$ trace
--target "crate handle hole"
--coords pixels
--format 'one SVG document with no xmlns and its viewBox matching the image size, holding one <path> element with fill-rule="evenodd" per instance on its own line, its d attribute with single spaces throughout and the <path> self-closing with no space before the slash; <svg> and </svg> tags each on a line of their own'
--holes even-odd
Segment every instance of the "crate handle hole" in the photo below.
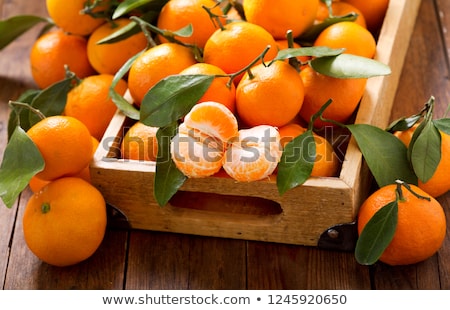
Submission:
<svg viewBox="0 0 450 310">
<path fill-rule="evenodd" d="M 178 191 L 171 199 L 169 203 L 172 207 L 207 211 L 212 212 L 223 213 L 240 214 L 262 216 L 269 216 L 280 215 L 283 211 L 280 204 L 271 200 L 258 197 L 253 197 L 233 195 L 226 195 L 222 194 L 198 192 Z"/>
</svg>

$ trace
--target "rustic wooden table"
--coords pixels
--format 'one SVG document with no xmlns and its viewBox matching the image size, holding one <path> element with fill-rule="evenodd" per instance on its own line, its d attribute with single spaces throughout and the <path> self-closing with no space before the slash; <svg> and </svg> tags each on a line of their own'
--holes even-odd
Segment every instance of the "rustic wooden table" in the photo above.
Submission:
<svg viewBox="0 0 450 310">
<path fill-rule="evenodd" d="M 39 261 L 28 249 L 23 239 L 21 219 L 30 191 L 26 190 L 11 210 L 0 204 L 0 288 L 6 289 L 265 289 L 450 289 L 450 193 L 439 198 L 449 219 L 446 239 L 441 250 L 427 261 L 410 266 L 392 267 L 380 263 L 370 267 L 362 266 L 355 261 L 353 253 L 325 250 L 309 247 L 145 231 L 109 229 L 100 248 L 90 259 L 76 266 L 64 268 L 53 267 Z M 441 117 L 450 101 L 450 32 L 450 2 L 446 0 L 422 0 L 419 13 L 401 77 L 392 113 L 392 119 L 417 112 L 432 94 L 437 100 L 437 116 Z M 9 111 L 7 101 L 15 98 L 24 90 L 35 86 L 29 70 L 28 56 L 31 44 L 37 34 L 38 29 L 29 32 L 0 52 L 0 155 L 4 152 Z M 0 0 L 0 19 L 20 14 L 46 15 L 44 1 Z"/>
</svg>

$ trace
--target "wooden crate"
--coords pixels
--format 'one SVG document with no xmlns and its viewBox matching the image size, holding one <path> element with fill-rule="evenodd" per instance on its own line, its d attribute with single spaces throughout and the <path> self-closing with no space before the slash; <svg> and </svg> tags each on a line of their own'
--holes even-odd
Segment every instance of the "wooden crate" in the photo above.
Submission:
<svg viewBox="0 0 450 310">
<path fill-rule="evenodd" d="M 91 164 L 91 176 L 93 184 L 102 192 L 107 202 L 125 214 L 130 228 L 220 237 L 325 247 L 341 249 L 351 249 L 354 244 L 355 236 L 354 222 L 359 206 L 370 190 L 371 177 L 355 141 L 351 139 L 346 149 L 345 156 L 339 177 L 329 178 L 311 178 L 303 185 L 291 190 L 280 197 L 274 179 L 248 183 L 238 183 L 231 178 L 217 176 L 201 179 L 188 179 L 168 205 L 161 207 L 154 201 L 153 192 L 154 163 L 118 159 L 118 146 L 123 135 L 125 127 L 130 125 L 130 121 L 119 111 L 115 116 L 105 134 Z M 388 122 L 399 78 L 421 0 L 395 0 L 390 3 L 378 41 L 376 59 L 390 66 L 392 70 L 392 75 L 368 79 L 366 91 L 361 101 L 355 122 L 371 124 L 384 128 Z"/>
</svg>

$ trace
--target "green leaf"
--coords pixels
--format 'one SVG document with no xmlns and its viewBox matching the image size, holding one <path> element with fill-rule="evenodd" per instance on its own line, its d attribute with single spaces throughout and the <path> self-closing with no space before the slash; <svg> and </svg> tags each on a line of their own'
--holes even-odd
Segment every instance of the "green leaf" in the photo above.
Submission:
<svg viewBox="0 0 450 310">
<path fill-rule="evenodd" d="M 182 28 L 175 31 L 172 31 L 172 34 L 176 36 L 183 37 L 190 37 L 193 33 L 193 28 L 192 24 L 188 24 L 188 25 Z"/>
<path fill-rule="evenodd" d="M 336 23 L 344 21 L 352 21 L 356 20 L 357 16 L 357 14 L 353 13 L 349 13 L 349 14 L 342 16 L 337 16 L 329 17 L 322 22 L 314 25 L 305 31 L 298 39 L 301 42 L 306 42 L 312 44 L 316 39 L 321 32 L 326 28 Z"/>
<path fill-rule="evenodd" d="M 379 187 L 394 183 L 398 178 L 410 184 L 417 184 L 417 178 L 411 167 L 407 157 L 407 148 L 399 139 L 386 131 L 374 126 L 366 124 L 352 124 L 346 126 L 350 131 L 355 139 L 364 157 L 367 164 Z"/>
<path fill-rule="evenodd" d="M 136 58 L 137 58 L 145 51 L 142 51 L 130 58 L 119 70 L 115 75 L 112 82 L 109 90 L 109 94 L 112 100 L 115 104 L 119 110 L 121 110 L 124 114 L 130 118 L 135 120 L 139 120 L 140 116 L 140 112 L 122 96 L 115 91 L 115 88 L 118 82 L 126 75 Z"/>
<path fill-rule="evenodd" d="M 24 108 L 20 109 L 15 108 L 11 112 L 9 116 L 8 125 L 8 141 L 10 138 L 18 125 L 26 131 L 31 127 L 29 121 L 29 110 Z M 19 102 L 27 104 L 31 104 L 34 98 L 39 94 L 41 90 L 30 89 L 21 94 L 17 100 Z"/>
<path fill-rule="evenodd" d="M 333 49 L 328 47 L 320 46 L 315 47 L 311 47 L 291 48 L 284 49 L 279 51 L 277 55 L 273 61 L 279 60 L 283 60 L 288 59 L 293 57 L 306 56 L 316 57 L 335 56 L 339 55 L 343 53 L 345 49 Z"/>
<path fill-rule="evenodd" d="M 422 115 L 417 114 L 419 115 L 414 115 L 410 117 L 405 118 L 401 118 L 392 122 L 386 129 L 386 131 L 393 133 L 397 131 L 405 131 L 413 127 L 422 117 Z"/>
<path fill-rule="evenodd" d="M 324 57 L 316 58 L 310 61 L 310 65 L 316 72 L 336 78 L 368 78 L 376 76 L 389 75 L 391 71 L 390 67 L 376 60 L 364 57 L 348 54 L 341 54 L 337 56 Z"/>
<path fill-rule="evenodd" d="M 160 206 L 166 205 L 171 198 L 184 183 L 187 178 L 176 166 L 171 157 L 170 152 L 170 146 L 171 138 L 176 134 L 177 126 L 175 125 L 172 125 L 158 129 L 157 133 L 158 149 L 158 154 L 155 177 L 154 184 L 154 195 L 155 199 Z"/>
<path fill-rule="evenodd" d="M 433 175 L 441 159 L 441 136 L 438 129 L 434 126 L 433 122 L 426 122 L 425 125 L 415 140 L 411 145 L 411 162 L 415 173 L 422 182 L 427 182 Z"/>
<path fill-rule="evenodd" d="M 30 15 L 18 15 L 2 21 L 0 21 L 0 50 L 7 46 L 17 38 L 40 22 L 45 22 L 49 23 L 48 19 L 42 17 Z"/>
<path fill-rule="evenodd" d="M 43 90 L 35 97 L 31 103 L 31 106 L 37 109 L 43 113 L 46 117 L 51 116 L 57 115 L 61 115 L 64 111 L 67 99 L 67 94 L 73 87 L 77 81 L 76 75 L 72 75 L 63 80 L 55 83 Z M 29 116 L 29 122 L 31 126 L 40 121 L 40 117 L 30 111 Z"/>
<path fill-rule="evenodd" d="M 302 184 L 309 178 L 314 165 L 316 154 L 316 148 L 314 136 L 311 130 L 307 130 L 306 132 L 296 137 L 287 144 L 286 145 L 283 151 L 282 156 L 278 165 L 277 180 L 277 184 L 278 190 L 281 195 L 290 189 Z"/>
<path fill-rule="evenodd" d="M 109 35 L 96 42 L 96 44 L 111 44 L 117 42 L 118 42 L 132 36 L 133 35 L 138 33 L 142 31 L 140 27 L 136 22 L 132 21 L 130 23 L 119 29 L 115 31 Z"/>
<path fill-rule="evenodd" d="M 123 16 L 136 10 L 140 12 L 148 12 L 159 13 L 161 9 L 169 0 L 126 0 L 121 2 L 115 10 L 112 16 L 113 20 Z"/>
<path fill-rule="evenodd" d="M 149 126 L 156 127 L 164 127 L 177 121 L 187 114 L 203 95 L 209 87 L 214 79 L 214 75 L 172 75 L 160 81 L 146 93 L 141 104 L 140 117 L 140 121 Z"/>
<path fill-rule="evenodd" d="M 134 10 L 147 4 L 153 1 L 151 0 L 126 0 L 121 3 L 118 6 L 115 10 L 112 16 L 113 19 L 116 19 L 129 13 Z"/>
<path fill-rule="evenodd" d="M 450 118 L 443 118 L 441 119 L 437 119 L 432 121 L 435 127 L 439 130 L 449 135 L 450 135 Z"/>
<path fill-rule="evenodd" d="M 389 203 L 376 212 L 363 229 L 357 241 L 355 251 L 355 257 L 358 263 L 365 265 L 373 265 L 380 257 L 393 238 L 395 233 L 398 219 L 398 200 Z"/>
<path fill-rule="evenodd" d="M 44 166 L 44 161 L 41 154 L 36 146 L 23 129 L 19 127 L 16 127 L 6 147 L 0 169 L 0 196 L 4 203 L 10 209 L 20 194 L 28 184 L 31 178 L 38 172 L 43 170 Z"/>
</svg>

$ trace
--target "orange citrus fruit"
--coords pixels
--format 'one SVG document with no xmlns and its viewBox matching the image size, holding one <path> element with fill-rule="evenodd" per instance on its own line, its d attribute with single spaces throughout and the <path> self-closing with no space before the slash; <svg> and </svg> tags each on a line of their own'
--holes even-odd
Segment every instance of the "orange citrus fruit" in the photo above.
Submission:
<svg viewBox="0 0 450 310">
<path fill-rule="evenodd" d="M 272 35 L 263 28 L 255 24 L 244 21 L 236 21 L 225 25 L 223 29 L 219 29 L 214 32 L 207 41 L 205 45 L 203 58 L 205 62 L 218 66 L 228 74 L 235 73 L 246 67 L 254 60 L 269 46 L 270 48 L 264 57 L 264 61 L 268 61 L 273 59 L 277 55 L 278 51 L 276 42 Z M 237 84 L 244 74 L 242 74 L 233 81 Z"/>
<path fill-rule="evenodd" d="M 364 16 L 366 21 L 367 27 L 370 31 L 374 33 L 378 33 L 381 27 L 384 20 L 385 15 L 389 5 L 389 0 L 341 0 L 352 5 L 361 11 Z"/>
<path fill-rule="evenodd" d="M 154 127 L 148 126 L 138 121 L 129 128 L 126 133 L 121 143 L 121 152 L 122 158 L 127 159 L 139 160 L 152 161 L 156 161 L 158 153 L 158 147 L 156 135 L 158 128 Z"/>
<path fill-rule="evenodd" d="M 230 109 L 231 112 L 235 113 L 236 88 L 233 82 L 228 86 L 229 79 L 224 71 L 220 68 L 216 66 L 210 64 L 204 63 L 197 63 L 181 71 L 180 74 L 190 74 L 194 75 L 199 74 L 210 75 L 214 75 L 216 76 L 208 89 L 199 101 L 200 102 L 215 101 L 223 104 Z"/>
<path fill-rule="evenodd" d="M 413 136 L 415 130 L 416 130 L 419 125 L 419 123 L 416 123 L 410 128 L 406 130 L 402 131 L 396 131 L 392 134 L 395 136 L 399 139 L 404 143 L 406 147 L 409 147 L 410 142 Z"/>
<path fill-rule="evenodd" d="M 450 190 L 450 180 L 449 176 L 450 166 L 450 136 L 447 134 L 441 131 L 441 158 L 439 163 L 432 177 L 428 181 L 424 183 L 419 180 L 419 187 L 429 194 L 434 197 L 438 197 L 444 194 Z"/>
<path fill-rule="evenodd" d="M 91 135 L 87 127 L 80 121 L 73 117 L 57 115 L 44 118 L 29 129 L 27 133 L 31 140 L 35 143 L 41 154 L 45 162 L 45 166 L 43 170 L 35 175 L 44 180 L 53 180 L 65 176 L 77 174 L 88 165 L 92 157 L 92 148 L 93 148 Z"/>
<path fill-rule="evenodd" d="M 238 124 L 236 118 L 232 112 L 221 103 L 213 102 L 203 102 L 194 106 L 189 113 L 185 116 L 184 121 L 179 127 L 177 133 L 171 142 L 171 153 L 172 159 L 179 170 L 185 175 L 192 178 L 206 177 L 214 174 L 222 168 L 224 154 L 227 144 L 235 138 L 238 134 Z"/>
<path fill-rule="evenodd" d="M 39 178 L 36 175 L 32 177 L 29 182 L 29 186 L 30 188 L 33 193 L 37 193 L 39 191 L 46 185 L 52 181 L 47 180 L 43 180 Z"/>
<path fill-rule="evenodd" d="M 301 70 L 300 75 L 302 79 L 305 90 L 305 97 L 302 107 L 300 111 L 300 115 L 306 122 L 310 121 L 312 115 L 318 112 L 323 105 L 330 99 L 334 100 L 327 108 L 322 115 L 326 118 L 339 122 L 344 123 L 350 118 L 356 109 L 360 100 L 364 93 L 367 79 L 357 79 L 353 78 L 345 79 L 335 78 L 324 75 L 317 72 L 307 65 Z M 322 121 L 318 118 L 313 125 L 319 127 L 329 124 Z"/>
<path fill-rule="evenodd" d="M 64 79 L 66 74 L 65 65 L 67 65 L 69 70 L 75 73 L 77 77 L 82 78 L 94 74 L 95 72 L 88 59 L 87 52 L 87 39 L 81 36 L 68 34 L 61 29 L 57 29 L 43 35 L 36 40 L 31 47 L 30 58 L 31 73 L 35 82 L 39 88 L 43 89 L 55 83 Z"/>
<path fill-rule="evenodd" d="M 333 148 L 332 144 L 325 138 L 321 136 L 314 133 L 314 137 L 316 150 L 316 157 L 311 175 L 311 176 L 316 177 L 332 177 L 337 175 L 339 171 L 339 165 L 340 167 L 339 159 Z M 306 129 L 298 124 L 294 123 L 291 123 L 286 125 L 279 128 L 279 132 L 281 140 L 282 148 L 293 139 L 298 136 L 304 133 Z"/>
<path fill-rule="evenodd" d="M 245 129 L 240 129 L 239 134 L 237 139 L 232 140 L 226 151 L 223 167 L 227 174 L 237 181 L 242 182 L 251 182 L 265 179 L 270 177 L 275 170 L 281 158 L 282 150 L 280 142 L 280 135 L 275 127 L 268 125 L 260 125 Z"/>
<path fill-rule="evenodd" d="M 79 0 L 66 1 L 52 0 L 46 0 L 46 6 L 48 14 L 56 25 L 69 33 L 85 36 L 91 34 L 95 29 L 106 21 L 104 18 L 97 18 L 85 13 L 85 6 L 89 1 L 92 5 L 93 1 Z M 100 11 L 104 11 L 108 9 L 111 1 L 104 1 L 99 1 L 99 5 L 92 10 L 92 13 L 99 13 Z"/>
<path fill-rule="evenodd" d="M 120 29 L 128 25 L 132 21 L 127 18 L 120 18 L 110 23 L 106 23 L 95 29 L 91 35 L 89 36 L 87 48 L 88 58 L 94 69 L 99 73 L 115 75 L 128 59 L 145 49 L 147 45 L 147 40 L 143 32 L 139 32 L 125 39 L 112 43 L 98 44 L 98 42 Z"/>
<path fill-rule="evenodd" d="M 275 61 L 269 66 L 259 64 L 251 69 L 251 75 L 247 72 L 238 85 L 236 91 L 236 103 L 237 113 L 242 122 L 248 126 L 269 125 L 279 127 L 286 124 L 296 117 L 302 106 L 304 97 L 304 90 L 303 83 L 298 72 L 291 66 L 287 63 L 282 61 Z"/>
<path fill-rule="evenodd" d="M 201 48 L 203 48 L 207 40 L 218 27 L 213 19 L 209 15 L 204 7 L 210 9 L 212 13 L 218 16 L 222 24 L 225 24 L 226 20 L 222 15 L 221 9 L 214 0 L 171 0 L 164 5 L 158 17 L 157 23 L 157 27 L 163 30 L 175 31 L 185 27 L 191 24 L 193 28 L 193 32 L 191 36 L 187 37 L 176 37 L 176 39 L 182 42 L 196 45 Z M 158 35 L 160 42 L 169 42 L 164 36 Z"/>
<path fill-rule="evenodd" d="M 416 186 L 410 185 L 412 190 L 419 195 L 430 198 L 428 200 L 419 198 L 406 189 L 402 189 L 403 197 L 398 203 L 398 221 L 395 233 L 391 242 L 381 256 L 379 260 L 390 265 L 404 265 L 413 264 L 425 260 L 433 255 L 438 251 L 442 244 L 446 234 L 446 220 L 444 211 L 438 201 Z M 366 199 L 359 210 L 358 219 L 358 233 L 360 234 L 367 223 L 374 215 L 380 209 L 387 204 L 396 200 L 396 184 L 391 184 L 383 187 L 376 191 Z"/>
<path fill-rule="evenodd" d="M 332 48 L 345 48 L 344 54 L 346 53 L 369 58 L 373 58 L 376 51 L 376 42 L 374 37 L 367 29 L 356 23 L 343 21 L 345 22 L 339 22 L 329 26 L 322 31 L 316 39 L 313 46 L 326 46 Z"/>
<path fill-rule="evenodd" d="M 361 11 L 351 4 L 346 2 L 340 1 L 333 1 L 331 7 L 333 16 L 336 17 L 344 16 L 348 14 L 353 13 L 357 14 L 357 18 L 353 21 L 365 28 L 367 27 L 364 16 Z M 329 17 L 330 17 L 330 13 L 327 6 L 324 2 L 320 1 L 319 6 L 318 12 L 316 18 L 316 22 L 322 22 Z"/>
<path fill-rule="evenodd" d="M 286 0 L 270 1 L 272 0 L 243 0 L 243 8 L 247 21 L 260 25 L 272 34 L 275 39 L 284 39 L 288 30 L 291 30 L 294 37 L 301 35 L 306 30 L 313 25 L 317 12 L 319 4 L 319 0 L 298 1 Z"/>
<path fill-rule="evenodd" d="M 93 136 L 100 141 L 113 116 L 117 109 L 109 94 L 109 90 L 113 80 L 114 76 L 109 74 L 99 74 L 90 76 L 85 78 L 75 87 L 69 91 L 64 112 L 65 115 L 74 117 L 83 122 Z M 127 89 L 127 83 L 123 80 L 119 80 L 115 88 L 120 95 L 124 95 Z"/>
<path fill-rule="evenodd" d="M 105 200 L 100 192 L 89 183 L 79 178 L 66 177 L 51 182 L 29 199 L 23 217 L 23 230 L 26 243 L 31 251 L 41 260 L 51 265 L 60 266 L 67 266 L 76 264 L 89 258 L 99 247 L 104 237 L 107 221 Z"/>
<path fill-rule="evenodd" d="M 73 176 L 76 177 L 81 178 L 88 182 L 91 182 L 90 163 L 86 167 L 77 174 Z M 90 159 L 93 159 L 95 153 L 100 144 L 100 143 L 96 138 L 92 137 L 93 148 L 92 153 L 92 158 Z"/>
<path fill-rule="evenodd" d="M 444 194 L 450 190 L 450 180 L 448 177 L 448 172 L 450 168 L 450 136 L 443 132 L 440 132 L 441 136 L 441 159 L 432 177 L 425 183 L 419 180 L 418 186 L 430 195 L 436 198 Z M 392 134 L 399 139 L 404 143 L 406 147 L 409 147 L 410 143 L 415 131 L 419 125 L 419 123 L 417 123 L 407 130 L 403 131 L 397 131 Z"/>
<path fill-rule="evenodd" d="M 197 62 L 191 49 L 175 43 L 163 43 L 151 48 L 142 54 L 135 60 L 130 69 L 128 79 L 128 85 L 130 93 L 135 103 L 139 106 L 148 90 L 164 78 L 168 77 L 170 75 L 177 74 L 184 69 L 196 63 Z"/>
</svg>

